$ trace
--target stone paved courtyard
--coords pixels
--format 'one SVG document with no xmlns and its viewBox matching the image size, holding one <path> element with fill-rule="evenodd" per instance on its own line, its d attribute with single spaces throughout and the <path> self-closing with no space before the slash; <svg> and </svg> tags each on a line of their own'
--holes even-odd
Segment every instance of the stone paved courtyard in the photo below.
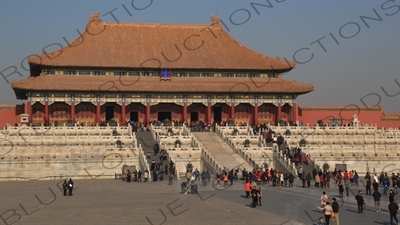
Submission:
<svg viewBox="0 0 400 225">
<path fill-rule="evenodd" d="M 235 182 L 233 186 L 225 189 L 211 184 L 206 187 L 199 187 L 199 194 L 184 195 L 179 193 L 181 181 L 177 181 L 171 186 L 167 185 L 168 181 L 141 183 L 129 183 L 118 180 L 75 180 L 75 189 L 73 196 L 63 196 L 61 190 L 62 180 L 13 182 L 1 182 L 0 195 L 1 204 L 0 208 L 1 216 L 0 224 L 152 224 L 156 225 L 161 224 L 264 224 L 279 225 L 302 224 L 315 224 L 318 217 L 322 216 L 321 212 L 316 208 L 320 203 L 320 196 L 324 189 L 330 198 L 337 197 L 337 188 L 332 189 L 310 188 L 302 189 L 298 180 L 294 188 L 280 188 L 262 184 L 263 194 L 263 205 L 255 209 L 248 207 L 251 200 L 244 197 L 244 187 L 242 181 Z M 340 218 L 341 224 L 389 224 L 389 216 L 387 210 L 387 197 L 382 196 L 382 213 L 376 213 L 373 209 L 373 202 L 372 197 L 366 196 L 366 209 L 364 214 L 358 214 L 353 194 L 349 198 L 340 200 Z M 356 194 L 357 188 L 352 187 L 352 192 Z M 360 189 L 364 191 L 364 187 L 360 185 Z"/>
</svg>

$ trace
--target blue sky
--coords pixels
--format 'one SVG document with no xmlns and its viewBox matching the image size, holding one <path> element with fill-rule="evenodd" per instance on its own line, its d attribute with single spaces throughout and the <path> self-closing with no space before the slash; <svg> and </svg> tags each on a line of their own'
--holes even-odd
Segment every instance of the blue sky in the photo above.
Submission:
<svg viewBox="0 0 400 225">
<path fill-rule="evenodd" d="M 297 61 L 297 67 L 283 77 L 286 79 L 315 85 L 315 91 L 299 97 L 298 101 L 300 105 L 370 105 L 378 104 L 388 112 L 400 112 L 400 0 L 366 1 L 334 1 L 320 0 L 316 1 L 270 0 L 271 8 L 260 6 L 254 3 L 267 5 L 267 1 L 159 1 L 155 0 L 129 1 L 36 1 L 0 0 L 0 69 L 5 76 L 13 71 L 12 66 L 17 67 L 24 77 L 14 74 L 7 78 L 9 82 L 28 77 L 28 72 L 22 68 L 27 68 L 26 60 L 21 63 L 26 56 L 41 53 L 43 48 L 53 43 L 66 44 L 63 38 L 71 41 L 78 36 L 76 29 L 83 31 L 93 10 L 100 11 L 102 21 L 115 21 L 111 15 L 106 13 L 116 9 L 113 13 L 120 22 L 172 23 L 185 24 L 211 24 L 210 16 L 217 14 L 225 23 L 225 30 L 238 41 L 249 48 L 268 56 L 286 58 L 290 61 Z M 9 83 L 0 76 L 0 103 L 18 103 Z M 382 21 L 367 19 L 362 20 L 362 16 L 376 18 L 380 16 Z M 312 59 L 308 63 L 303 63 L 310 58 L 313 53 Z M 125 11 L 124 5 L 132 16 Z M 382 88 L 388 93 L 391 97 L 385 94 Z M 53 47 L 46 50 L 55 50 Z"/>
</svg>

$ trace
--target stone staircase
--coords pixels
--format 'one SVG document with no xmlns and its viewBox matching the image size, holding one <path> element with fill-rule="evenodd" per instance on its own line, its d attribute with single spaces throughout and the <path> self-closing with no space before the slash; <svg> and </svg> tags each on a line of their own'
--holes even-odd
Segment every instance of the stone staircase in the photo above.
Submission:
<svg viewBox="0 0 400 225">
<path fill-rule="evenodd" d="M 313 161 L 311 161 L 308 165 L 304 163 L 306 156 L 304 152 L 301 152 L 303 161 L 301 165 L 299 164 L 296 166 L 297 170 L 299 170 L 300 166 L 304 167 L 303 168 L 303 172 L 307 175 L 309 172 L 311 175 L 311 177 L 313 173 L 312 172 L 314 168 L 316 168 L 318 172 L 319 168 L 319 166 L 315 165 L 315 162 Z"/>
<path fill-rule="evenodd" d="M 251 171 L 253 169 L 251 165 L 245 161 L 242 157 L 235 153 L 227 143 L 219 137 L 217 133 L 211 132 L 193 132 L 193 134 L 204 147 L 208 150 L 211 155 L 215 157 L 221 165 L 229 170 L 239 168 L 242 170 L 244 167 L 247 171 Z"/>
<path fill-rule="evenodd" d="M 153 159 L 156 163 L 160 160 L 155 156 L 154 155 L 153 147 L 155 143 L 155 142 L 151 133 L 149 132 L 136 132 L 135 134 L 136 136 L 138 145 L 140 145 L 142 149 L 145 159 L 150 152 L 151 158 L 152 161 Z M 150 172 L 150 176 L 153 177 L 152 171 L 148 171 Z M 151 167 L 151 163 L 148 164 L 149 168 Z M 143 170 L 142 173 L 144 172 Z"/>
<path fill-rule="evenodd" d="M 138 143 L 142 146 L 143 151 L 147 158 L 148 153 L 149 155 L 150 153 L 150 158 L 156 162 L 156 163 L 160 162 L 160 154 L 154 155 L 154 151 L 153 148 L 156 143 L 151 132 L 136 132 L 136 135 Z M 165 172 L 165 167 L 166 163 L 169 163 L 169 159 L 167 159 L 167 162 L 164 162 L 160 169 L 161 170 Z M 164 172 L 163 177 L 164 181 L 168 180 L 168 176 Z M 174 180 L 176 180 L 178 176 L 174 176 Z M 160 145 L 160 152 L 162 148 Z M 151 167 L 151 163 L 150 162 L 149 167 Z M 153 177 L 153 174 L 151 170 L 151 174 Z M 159 181 L 159 179 L 156 180 Z"/>
</svg>

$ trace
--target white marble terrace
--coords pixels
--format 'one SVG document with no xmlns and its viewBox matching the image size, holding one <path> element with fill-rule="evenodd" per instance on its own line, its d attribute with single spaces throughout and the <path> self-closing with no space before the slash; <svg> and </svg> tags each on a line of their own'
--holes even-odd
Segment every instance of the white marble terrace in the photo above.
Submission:
<svg viewBox="0 0 400 225">
<path fill-rule="evenodd" d="M 63 177 L 88 178 L 90 173 L 91 176 L 102 175 L 98 178 L 114 178 L 116 174 L 120 174 L 122 165 L 127 164 L 142 169 L 148 168 L 147 162 L 141 148 L 137 146 L 136 136 L 129 127 L 124 127 L 120 126 L 112 127 L 108 126 L 104 127 L 74 126 L 70 127 L 66 126 L 34 127 L 23 125 L 18 127 L 8 126 L 0 130 L 0 180 L 18 180 L 41 179 L 59 179 Z"/>
</svg>

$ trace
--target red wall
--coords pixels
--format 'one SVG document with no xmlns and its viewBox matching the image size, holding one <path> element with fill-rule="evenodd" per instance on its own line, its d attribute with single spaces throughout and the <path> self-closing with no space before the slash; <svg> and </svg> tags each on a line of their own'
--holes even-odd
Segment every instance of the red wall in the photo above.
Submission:
<svg viewBox="0 0 400 225">
<path fill-rule="evenodd" d="M 0 105 L 0 126 L 1 128 L 6 126 L 8 124 L 7 123 L 13 126 L 16 124 L 14 123 L 19 123 L 20 121 L 20 114 L 24 113 L 24 105 Z"/>
<path fill-rule="evenodd" d="M 299 106 L 299 114 L 298 118 L 299 122 L 303 122 L 303 125 L 309 124 L 310 125 L 315 125 L 319 119 L 324 120 L 324 124 L 329 123 L 332 118 L 342 119 L 342 125 L 351 123 L 354 115 L 358 115 L 358 119 L 361 125 L 367 124 L 370 125 L 377 125 L 379 129 L 382 127 L 387 128 L 391 127 L 394 128 L 400 126 L 400 121 L 382 121 L 381 119 L 383 112 L 379 110 L 369 110 L 371 111 L 363 110 L 327 110 L 329 109 L 323 110 L 303 110 Z"/>
</svg>

